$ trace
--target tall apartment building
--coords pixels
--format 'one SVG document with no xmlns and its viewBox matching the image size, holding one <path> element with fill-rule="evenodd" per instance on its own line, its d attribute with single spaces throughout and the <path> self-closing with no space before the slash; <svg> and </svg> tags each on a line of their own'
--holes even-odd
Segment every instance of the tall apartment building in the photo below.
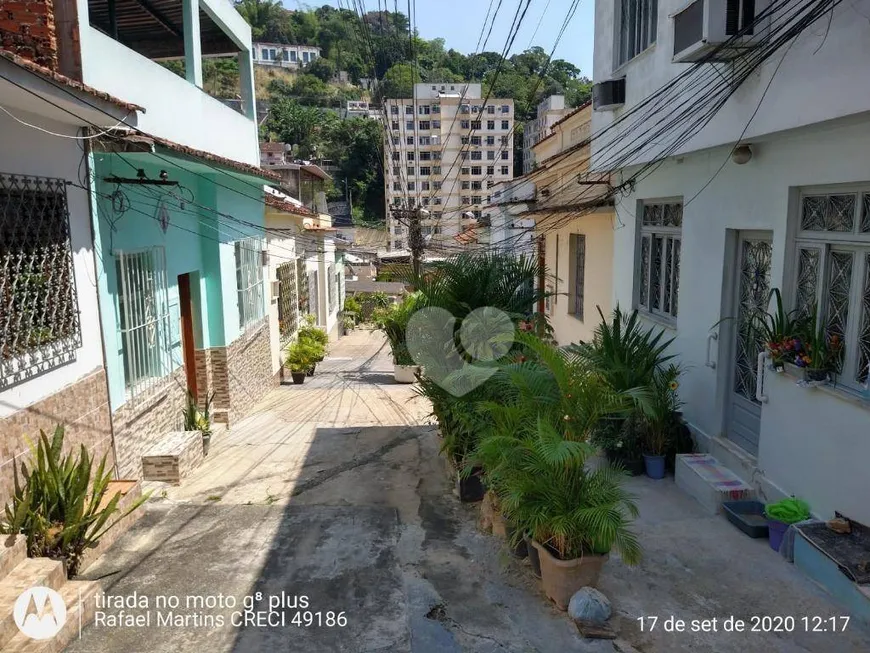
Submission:
<svg viewBox="0 0 870 653">
<path fill-rule="evenodd" d="M 551 127 L 565 116 L 571 110 L 565 107 L 565 99 L 563 95 L 551 95 L 540 102 L 537 108 L 537 114 L 536 118 L 524 124 L 523 141 L 523 174 L 526 174 L 532 170 L 535 162 L 535 156 L 533 148 L 538 142 L 550 134 Z"/>
<path fill-rule="evenodd" d="M 476 83 L 423 83 L 414 85 L 413 98 L 385 100 L 385 185 L 389 250 L 407 249 L 407 227 L 392 213 L 396 209 L 422 207 L 429 211 L 429 216 L 421 221 L 423 233 L 433 250 L 455 249 L 461 247 L 455 237 L 481 217 L 481 209 L 487 202 L 488 189 L 495 183 L 513 178 L 513 142 L 514 108 L 512 99 L 482 99 L 481 85 Z"/>
</svg>

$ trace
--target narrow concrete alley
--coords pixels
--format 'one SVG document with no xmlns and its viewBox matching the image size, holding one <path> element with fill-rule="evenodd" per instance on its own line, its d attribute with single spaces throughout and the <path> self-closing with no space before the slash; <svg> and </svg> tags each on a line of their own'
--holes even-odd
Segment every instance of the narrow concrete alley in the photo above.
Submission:
<svg viewBox="0 0 870 653">
<path fill-rule="evenodd" d="M 617 641 L 582 639 L 569 618 L 548 603 L 526 566 L 510 558 L 502 541 L 477 529 L 478 504 L 459 504 L 438 454 L 439 439 L 427 416 L 427 405 L 410 386 L 394 384 L 388 348 L 379 333 L 359 329 L 332 346 L 330 355 L 302 386 L 282 385 L 251 411 L 250 416 L 216 439 L 204 464 L 179 487 L 159 488 L 146 506 L 146 514 L 85 576 L 102 580 L 107 596 L 144 597 L 149 605 L 104 607 L 105 615 L 151 615 L 150 623 L 118 625 L 98 620 L 67 650 L 79 653 L 126 651 L 136 653 L 407 652 L 665 652 L 698 650 L 796 652 L 870 650 L 870 637 L 855 623 L 844 633 L 805 633 L 799 621 L 797 633 L 736 633 L 640 633 L 637 616 L 651 615 L 689 620 L 753 615 L 830 616 L 845 613 L 762 542 L 747 539 L 722 518 L 707 515 L 668 480 L 631 479 L 629 486 L 638 497 L 641 516 L 636 526 L 646 555 L 640 567 L 628 569 L 614 557 L 603 572 L 601 588 L 613 601 Z M 233 612 L 249 607 L 267 614 L 271 601 L 286 623 L 233 623 Z M 290 623 L 294 614 L 307 612 L 314 623 L 306 628 Z M 327 626 L 328 612 L 344 614 L 346 625 Z M 306 605 L 292 598 L 305 595 Z"/>
</svg>

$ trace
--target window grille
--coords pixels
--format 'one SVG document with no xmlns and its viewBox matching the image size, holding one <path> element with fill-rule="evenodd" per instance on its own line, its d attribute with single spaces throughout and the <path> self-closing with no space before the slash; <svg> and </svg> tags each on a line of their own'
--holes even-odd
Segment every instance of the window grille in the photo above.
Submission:
<svg viewBox="0 0 870 653">
<path fill-rule="evenodd" d="M 171 350 L 170 315 L 167 285 L 165 248 L 161 247 L 153 247 L 129 252 L 116 251 L 116 265 L 118 281 L 118 311 L 122 341 L 125 385 L 128 399 L 134 400 L 162 384 L 172 371 Z"/>
<path fill-rule="evenodd" d="M 794 305 L 800 317 L 805 318 L 815 314 L 824 322 L 828 336 L 837 336 L 843 344 L 838 382 L 857 390 L 868 382 L 868 368 L 870 364 L 870 188 L 865 186 L 852 192 L 806 193 L 801 196 L 798 234 L 796 239 L 795 264 Z"/>
<path fill-rule="evenodd" d="M 70 232 L 65 181 L 58 179 L 0 174 L 0 386 L 23 380 L 71 359 L 81 340 L 70 238 Z"/>
<path fill-rule="evenodd" d="M 282 348 L 287 344 L 298 328 L 298 315 L 297 268 L 297 264 L 293 262 L 287 262 L 278 266 L 276 270 L 278 283 L 278 316 L 279 338 Z"/>
<path fill-rule="evenodd" d="M 678 313 L 678 300 L 682 214 L 682 202 L 660 203 L 644 203 L 641 219 L 641 236 L 638 263 L 638 308 L 668 319 L 676 318 Z"/>
<path fill-rule="evenodd" d="M 656 42 L 657 28 L 656 30 L 658 0 L 620 0 L 619 7 L 619 41 L 618 60 L 617 65 L 621 65 L 647 49 L 651 45 Z"/>
<path fill-rule="evenodd" d="M 314 315 L 316 319 L 316 323 L 320 324 L 319 307 L 319 291 L 318 276 L 317 272 L 313 271 L 308 273 L 309 300 L 308 304 L 309 308 L 309 313 Z"/>
<path fill-rule="evenodd" d="M 264 317 L 264 301 L 262 253 L 263 243 L 261 239 L 256 237 L 249 237 L 235 243 L 235 258 L 236 262 L 239 320 L 239 327 L 243 330 Z"/>
<path fill-rule="evenodd" d="M 569 274 L 569 283 L 571 290 L 569 298 L 569 313 L 582 321 L 584 317 L 584 296 L 586 245 L 585 234 L 571 234 L 569 242 L 569 259 L 572 263 L 572 268 Z"/>
<path fill-rule="evenodd" d="M 335 304 L 337 296 L 337 292 L 335 270 L 335 266 L 330 264 L 327 268 L 328 298 L 328 313 L 333 313 L 335 309 Z"/>
<path fill-rule="evenodd" d="M 296 260 L 296 275 L 298 286 L 298 307 L 299 313 L 304 315 L 311 313 L 310 301 L 310 294 L 309 279 L 305 267 L 305 261 L 302 257 Z"/>
</svg>

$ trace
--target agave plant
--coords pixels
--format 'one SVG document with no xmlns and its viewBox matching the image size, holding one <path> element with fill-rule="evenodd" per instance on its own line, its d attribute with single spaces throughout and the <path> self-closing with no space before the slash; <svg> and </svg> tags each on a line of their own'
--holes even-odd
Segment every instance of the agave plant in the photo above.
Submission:
<svg viewBox="0 0 870 653">
<path fill-rule="evenodd" d="M 96 546 L 107 531 L 146 501 L 149 495 L 142 496 L 123 513 L 117 507 L 122 495 L 116 494 L 103 505 L 112 473 L 107 471 L 105 454 L 94 471 L 92 458 L 83 444 L 77 453 L 63 453 L 64 428 L 57 425 L 51 441 L 42 430 L 37 444 L 33 449 L 33 460 L 29 469 L 26 463 L 21 464 L 21 479 L 16 468 L 14 479 L 14 492 L 11 500 L 5 507 L 4 518 L 0 523 L 0 533 L 13 535 L 22 534 L 26 537 L 28 554 L 33 557 L 42 556 L 66 560 L 68 574 L 73 577 L 77 572 L 85 551 Z"/>
</svg>

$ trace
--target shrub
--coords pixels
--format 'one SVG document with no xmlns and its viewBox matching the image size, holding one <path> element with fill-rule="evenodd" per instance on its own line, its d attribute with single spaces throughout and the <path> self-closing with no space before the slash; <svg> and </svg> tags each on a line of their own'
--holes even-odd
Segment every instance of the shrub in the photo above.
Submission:
<svg viewBox="0 0 870 653">
<path fill-rule="evenodd" d="M 286 354 L 285 363 L 290 369 L 292 373 L 301 373 L 306 372 L 313 368 L 322 354 L 322 349 L 320 345 L 312 340 L 299 338 L 298 340 L 287 347 Z"/>
<path fill-rule="evenodd" d="M 140 497 L 132 506 L 122 513 L 117 506 L 122 496 L 118 493 L 102 506 L 112 474 L 106 470 L 106 455 L 102 458 L 96 470 L 86 448 L 82 445 L 79 452 L 63 453 L 64 427 L 58 425 L 51 440 L 41 431 L 30 468 L 25 463 L 21 464 L 21 479 L 16 468 L 12 501 L 6 504 L 4 518 L 0 524 L 0 532 L 7 534 L 22 534 L 26 537 L 28 553 L 31 557 L 43 556 L 66 561 L 69 576 L 76 576 L 85 550 L 96 547 L 103 535 L 123 518 L 142 505 L 151 494 Z"/>
</svg>

